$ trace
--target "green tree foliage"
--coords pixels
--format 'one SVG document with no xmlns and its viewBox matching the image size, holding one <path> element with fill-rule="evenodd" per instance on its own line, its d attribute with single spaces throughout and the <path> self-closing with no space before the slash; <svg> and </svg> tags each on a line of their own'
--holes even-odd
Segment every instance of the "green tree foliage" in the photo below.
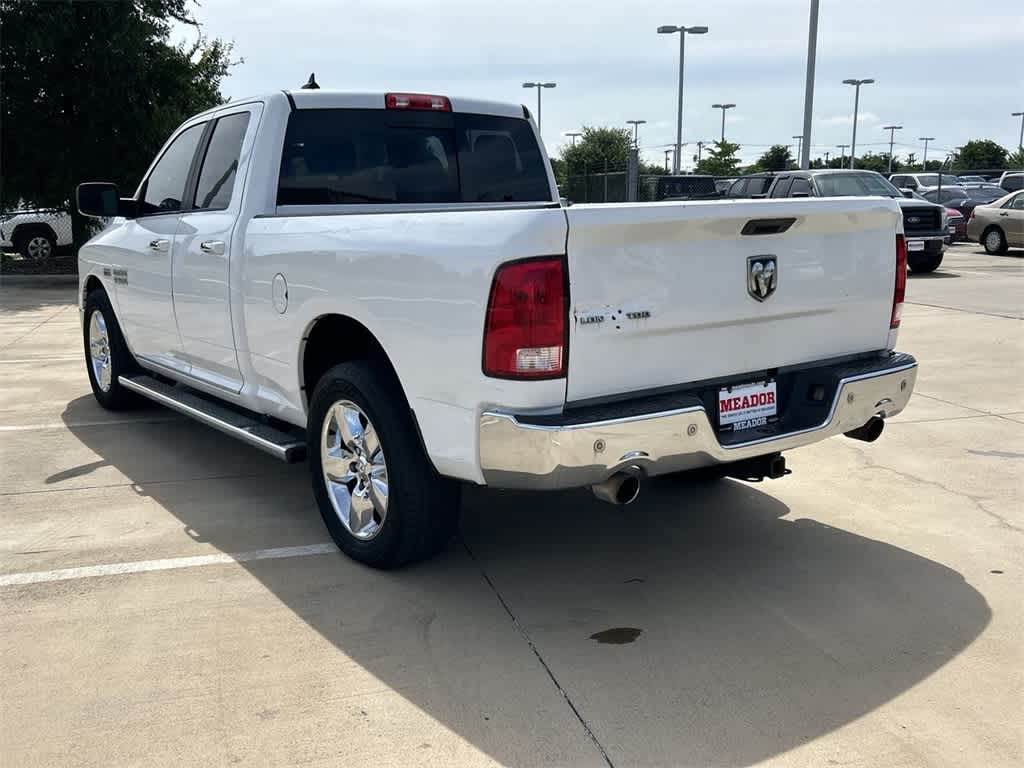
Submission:
<svg viewBox="0 0 1024 768">
<path fill-rule="evenodd" d="M 10 208 L 21 200 L 34 205 L 52 207 L 68 206 L 76 184 L 88 180 L 111 180 L 131 195 L 150 161 L 175 127 L 189 116 L 224 101 L 218 88 L 230 65 L 231 44 L 199 37 L 192 44 L 176 46 L 168 42 L 172 21 L 196 26 L 187 0 L 109 0 L 105 2 L 0 0 L 0 60 L 3 66 L 2 145 L 4 180 L 0 205 Z"/>
<path fill-rule="evenodd" d="M 569 169 L 581 169 L 585 167 L 591 170 L 600 170 L 606 161 L 610 168 L 620 168 L 627 164 L 632 143 L 632 134 L 627 128 L 583 126 L 582 136 L 578 138 L 574 146 L 562 146 L 561 158 Z"/>
<path fill-rule="evenodd" d="M 1007 157 L 1007 167 L 1015 169 L 1024 168 L 1024 149 L 1019 149 Z"/>
<path fill-rule="evenodd" d="M 785 145 L 778 144 L 770 147 L 758 160 L 755 164 L 756 170 L 761 171 L 781 171 L 790 168 L 794 162 L 789 147 Z"/>
<path fill-rule="evenodd" d="M 855 168 L 861 170 L 869 170 L 884 174 L 888 174 L 888 153 L 879 154 L 868 152 L 856 159 L 855 164 Z M 897 164 L 894 162 L 894 171 L 897 170 Z"/>
<path fill-rule="evenodd" d="M 712 146 L 705 148 L 704 155 L 695 168 L 695 173 L 719 176 L 728 176 L 737 174 L 740 161 L 736 156 L 741 145 L 726 141 L 716 141 Z"/>
<path fill-rule="evenodd" d="M 986 139 L 969 140 L 962 148 L 956 163 L 957 168 L 970 169 L 992 169 L 1005 167 L 1009 152 L 996 142 Z"/>
</svg>

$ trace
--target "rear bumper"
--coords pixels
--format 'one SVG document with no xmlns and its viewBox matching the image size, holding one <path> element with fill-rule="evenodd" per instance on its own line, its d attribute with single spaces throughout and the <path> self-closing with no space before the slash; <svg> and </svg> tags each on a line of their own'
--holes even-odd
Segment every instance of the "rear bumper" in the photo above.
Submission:
<svg viewBox="0 0 1024 768">
<path fill-rule="evenodd" d="M 572 416 L 539 418 L 492 411 L 483 412 L 480 419 L 480 461 L 485 483 L 495 487 L 544 490 L 584 486 L 601 482 L 619 470 L 634 466 L 651 476 L 742 460 L 807 445 L 860 427 L 874 416 L 891 417 L 904 410 L 916 382 L 917 362 L 907 354 L 894 354 L 886 357 L 812 369 L 817 375 L 835 377 L 834 395 L 824 420 L 805 428 L 754 437 L 745 442 L 721 442 L 713 425 L 718 417 L 696 398 L 683 394 L 677 407 L 645 413 L 614 416 L 614 407 L 606 409 L 607 417 L 582 422 Z M 636 410 L 623 404 L 623 413 Z"/>
</svg>

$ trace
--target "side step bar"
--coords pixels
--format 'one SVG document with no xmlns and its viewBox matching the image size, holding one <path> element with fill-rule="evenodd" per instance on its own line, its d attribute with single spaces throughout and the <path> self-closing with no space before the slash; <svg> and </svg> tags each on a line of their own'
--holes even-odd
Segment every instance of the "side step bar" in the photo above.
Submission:
<svg viewBox="0 0 1024 768">
<path fill-rule="evenodd" d="M 167 384 L 147 375 L 137 375 L 132 377 L 120 376 L 119 383 L 124 387 L 162 405 L 170 408 L 251 445 L 281 460 L 291 463 L 303 460 L 306 454 L 306 442 L 302 437 L 277 429 L 249 416 L 201 397 L 187 390 Z"/>
</svg>

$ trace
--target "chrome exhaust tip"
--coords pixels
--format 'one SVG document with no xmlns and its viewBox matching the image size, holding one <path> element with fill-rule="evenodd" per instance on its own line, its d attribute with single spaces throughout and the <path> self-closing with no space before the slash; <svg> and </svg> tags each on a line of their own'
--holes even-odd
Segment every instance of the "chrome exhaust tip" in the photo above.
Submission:
<svg viewBox="0 0 1024 768">
<path fill-rule="evenodd" d="M 591 490 L 598 499 L 616 505 L 626 505 L 631 503 L 639 496 L 640 486 L 640 476 L 637 472 L 621 471 L 616 473 L 603 482 L 592 485 Z"/>
<path fill-rule="evenodd" d="M 874 416 L 866 423 L 862 426 L 854 430 L 844 433 L 847 437 L 867 442 L 873 442 L 879 438 L 884 430 L 884 419 L 878 416 Z"/>
</svg>

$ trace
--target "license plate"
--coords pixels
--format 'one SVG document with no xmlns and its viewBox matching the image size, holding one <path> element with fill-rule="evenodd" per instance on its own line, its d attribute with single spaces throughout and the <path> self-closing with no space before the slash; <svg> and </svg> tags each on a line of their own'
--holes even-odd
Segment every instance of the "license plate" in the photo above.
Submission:
<svg viewBox="0 0 1024 768">
<path fill-rule="evenodd" d="M 777 390 L 775 381 L 768 381 L 723 388 L 719 390 L 719 426 L 724 430 L 738 431 L 763 426 L 777 416 Z"/>
<path fill-rule="evenodd" d="M 907 243 L 907 247 L 909 251 L 920 251 L 924 250 L 925 245 L 923 240 L 909 240 Z"/>
</svg>

